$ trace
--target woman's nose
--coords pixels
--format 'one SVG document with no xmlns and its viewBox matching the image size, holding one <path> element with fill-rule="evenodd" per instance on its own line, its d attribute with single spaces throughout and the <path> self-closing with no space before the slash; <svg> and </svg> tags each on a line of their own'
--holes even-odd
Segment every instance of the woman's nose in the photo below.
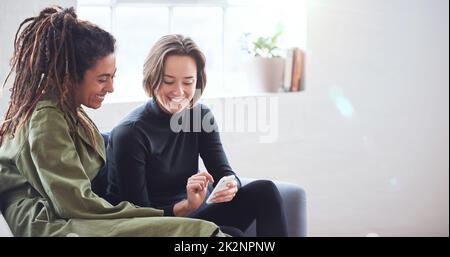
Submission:
<svg viewBox="0 0 450 257">
<path fill-rule="evenodd" d="M 183 93 L 182 85 L 175 85 L 177 86 L 173 89 L 172 94 L 176 96 L 180 96 L 184 94 Z"/>
<path fill-rule="evenodd" d="M 105 88 L 105 90 L 109 93 L 113 93 L 114 91 L 113 80 L 111 79 Z"/>
</svg>

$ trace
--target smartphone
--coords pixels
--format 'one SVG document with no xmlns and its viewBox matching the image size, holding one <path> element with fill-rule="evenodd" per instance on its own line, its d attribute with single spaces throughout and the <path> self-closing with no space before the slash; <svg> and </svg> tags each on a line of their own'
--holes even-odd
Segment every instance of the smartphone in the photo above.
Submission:
<svg viewBox="0 0 450 257">
<path fill-rule="evenodd" d="M 225 176 L 220 179 L 216 186 L 211 193 L 208 198 L 206 202 L 207 204 L 211 204 L 212 203 L 211 200 L 216 192 L 220 191 L 226 188 L 228 183 L 233 181 L 234 179 L 235 181 L 235 175 L 228 175 L 230 176 Z"/>
</svg>

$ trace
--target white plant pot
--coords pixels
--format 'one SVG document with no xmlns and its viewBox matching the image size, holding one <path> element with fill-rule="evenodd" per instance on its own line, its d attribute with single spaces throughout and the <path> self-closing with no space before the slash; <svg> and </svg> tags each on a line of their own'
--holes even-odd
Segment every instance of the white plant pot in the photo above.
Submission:
<svg viewBox="0 0 450 257">
<path fill-rule="evenodd" d="M 249 82 L 252 86 L 253 90 L 260 92 L 279 92 L 282 86 L 283 82 L 283 76 L 285 61 L 283 58 L 278 57 L 272 58 L 255 57 L 250 60 L 248 68 L 248 78 Z"/>
</svg>

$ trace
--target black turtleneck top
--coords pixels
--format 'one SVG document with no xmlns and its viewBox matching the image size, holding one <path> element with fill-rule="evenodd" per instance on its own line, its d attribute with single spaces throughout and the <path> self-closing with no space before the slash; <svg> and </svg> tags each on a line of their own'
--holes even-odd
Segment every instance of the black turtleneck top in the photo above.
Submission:
<svg viewBox="0 0 450 257">
<path fill-rule="evenodd" d="M 111 131 L 107 148 L 108 183 L 107 198 L 111 203 L 116 204 L 121 201 L 128 201 L 142 207 L 150 207 L 163 209 L 166 216 L 173 216 L 173 205 L 186 198 L 186 186 L 188 178 L 198 172 L 199 157 L 201 157 L 207 170 L 213 177 L 216 184 L 224 176 L 235 174 L 230 167 L 223 149 L 212 112 L 203 104 L 198 104 L 175 115 L 164 112 L 155 101 L 152 99 L 145 104 L 132 111 L 122 122 Z"/>
</svg>

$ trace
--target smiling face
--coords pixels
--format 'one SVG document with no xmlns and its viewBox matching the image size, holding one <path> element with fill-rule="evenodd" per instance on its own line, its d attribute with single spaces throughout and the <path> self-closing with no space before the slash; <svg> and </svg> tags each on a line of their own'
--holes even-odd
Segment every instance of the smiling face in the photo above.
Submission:
<svg viewBox="0 0 450 257">
<path fill-rule="evenodd" d="M 114 53 L 107 56 L 98 60 L 94 66 L 86 71 L 77 91 L 75 95 L 77 106 L 83 105 L 90 108 L 96 109 L 100 107 L 107 93 L 113 93 L 113 78 L 116 72 L 115 57 Z"/>
<path fill-rule="evenodd" d="M 197 68 L 195 60 L 189 56 L 183 56 L 173 55 L 167 57 L 164 64 L 164 69 L 163 80 L 156 93 L 156 98 L 160 106 L 167 112 L 172 114 L 179 112 L 185 108 L 188 107 L 194 95 L 197 81 Z"/>
</svg>

